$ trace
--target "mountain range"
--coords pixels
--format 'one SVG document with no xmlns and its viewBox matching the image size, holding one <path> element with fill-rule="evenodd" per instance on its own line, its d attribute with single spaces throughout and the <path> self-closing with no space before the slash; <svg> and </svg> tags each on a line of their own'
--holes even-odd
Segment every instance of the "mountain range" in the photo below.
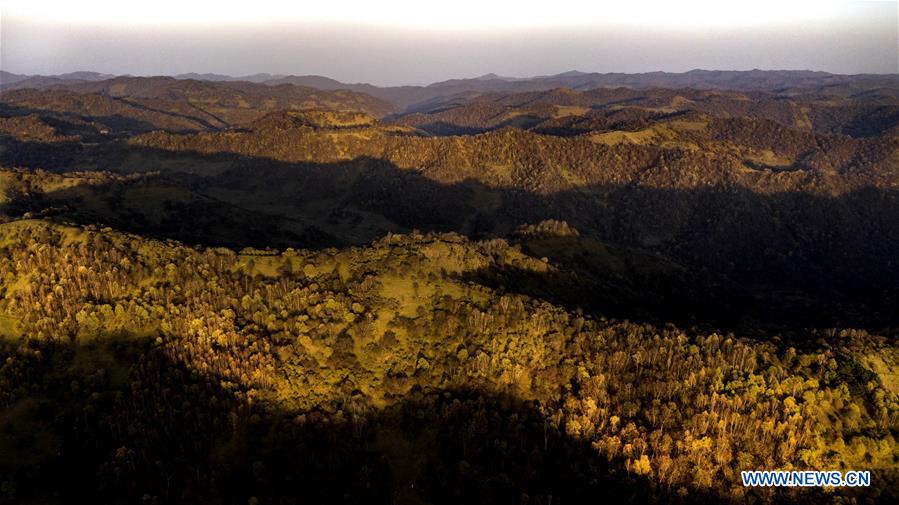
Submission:
<svg viewBox="0 0 899 505">
<path fill-rule="evenodd" d="M 435 98 L 467 93 L 542 91 L 563 87 L 578 90 L 587 90 L 603 87 L 720 89 L 775 92 L 781 94 L 812 93 L 826 90 L 828 94 L 851 94 L 857 91 L 878 88 L 895 88 L 899 80 L 899 74 L 875 74 L 843 75 L 801 70 L 783 70 L 715 71 L 698 69 L 682 73 L 654 72 L 636 74 L 569 71 L 554 75 L 525 78 L 502 77 L 495 74 L 487 74 L 476 78 L 446 80 L 425 86 L 379 86 L 363 83 L 345 83 L 326 77 L 314 75 L 275 75 L 264 73 L 235 77 L 219 74 L 178 74 L 176 79 L 222 82 L 248 82 L 272 85 L 291 84 L 323 90 L 348 90 L 367 94 L 391 102 L 398 111 L 406 111 L 415 105 Z M 100 81 L 114 76 L 92 72 L 78 72 L 49 76 L 28 76 L 2 72 L 0 76 L 0 90 L 30 87 L 39 88 L 68 85 L 65 81 Z"/>
</svg>

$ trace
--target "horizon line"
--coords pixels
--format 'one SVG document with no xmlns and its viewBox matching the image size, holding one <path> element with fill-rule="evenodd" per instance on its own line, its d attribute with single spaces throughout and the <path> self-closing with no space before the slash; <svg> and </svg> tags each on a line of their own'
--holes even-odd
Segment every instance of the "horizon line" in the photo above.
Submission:
<svg viewBox="0 0 899 505">
<path fill-rule="evenodd" d="M 274 73 L 267 71 L 256 72 L 237 75 L 210 71 L 193 71 L 174 73 L 161 73 L 139 74 L 105 72 L 94 70 L 76 70 L 51 74 L 37 73 L 22 73 L 10 71 L 5 68 L 0 68 L 5 73 L 32 78 L 40 77 L 51 78 L 58 78 L 72 74 L 96 74 L 104 76 L 111 76 L 97 81 L 119 78 L 153 78 L 166 77 L 181 80 L 209 81 L 200 77 L 205 75 L 228 78 L 240 82 L 244 78 L 259 76 L 270 76 L 272 80 L 295 77 L 305 77 L 329 79 L 341 84 L 352 85 L 368 85 L 384 88 L 409 86 L 414 87 L 424 87 L 449 81 L 482 79 L 487 80 L 531 80 L 545 78 L 592 75 L 625 75 L 668 74 L 681 75 L 697 72 L 731 72 L 735 73 L 766 72 L 774 73 L 781 72 L 802 72 L 851 77 L 856 76 L 899 76 L 899 72 L 881 72 L 840 73 L 806 68 L 771 68 L 727 69 L 705 68 L 697 67 L 685 71 L 651 70 L 636 72 L 608 71 L 586 71 L 575 69 L 560 72 L 525 76 L 502 75 L 491 72 L 469 77 L 452 77 L 441 80 L 431 81 L 425 84 L 374 84 L 370 81 L 358 81 L 354 82 L 344 81 L 320 73 Z M 199 77 L 181 77 L 193 74 Z"/>
</svg>

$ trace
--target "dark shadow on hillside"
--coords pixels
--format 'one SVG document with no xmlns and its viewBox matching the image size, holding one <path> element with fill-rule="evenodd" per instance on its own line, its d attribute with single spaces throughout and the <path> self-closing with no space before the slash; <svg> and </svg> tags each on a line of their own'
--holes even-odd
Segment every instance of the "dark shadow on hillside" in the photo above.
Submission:
<svg viewBox="0 0 899 505">
<path fill-rule="evenodd" d="M 97 186 L 85 194 L 83 187 L 62 189 L 39 197 L 31 212 L 39 216 L 43 205 L 59 220 L 112 226 L 129 231 L 201 245 L 314 248 L 367 244 L 388 232 L 457 232 L 472 238 L 506 237 L 537 257 L 544 257 L 577 282 L 577 288 L 561 293 L 562 279 L 512 271 L 475 273 L 468 280 L 535 296 L 607 317 L 643 317 L 662 313 L 665 320 L 687 325 L 704 322 L 727 329 L 851 326 L 874 329 L 899 326 L 899 314 L 893 309 L 899 298 L 899 192 L 868 187 L 833 197 L 797 192 L 760 194 L 738 186 L 664 189 L 631 184 L 583 187 L 547 195 L 509 187 L 492 187 L 471 179 L 445 185 L 416 170 L 400 169 L 384 159 L 362 158 L 332 163 L 295 163 L 229 153 L 174 152 L 109 141 L 73 154 L 68 143 L 45 144 L 8 141 L 0 159 L 4 165 L 51 168 L 62 172 L 73 166 L 130 173 L 160 170 L 161 178 L 139 183 L 169 192 L 188 191 L 190 196 L 134 204 L 134 187 L 121 183 Z M 515 237 L 516 228 L 548 219 L 564 220 L 580 232 L 581 240 L 548 238 L 537 243 Z M 586 239 L 610 247 L 604 253 Z"/>
<path fill-rule="evenodd" d="M 101 116 L 87 115 L 26 107 L 5 103 L 0 103 L 0 117 L 14 117 L 30 115 L 38 115 L 42 121 L 55 128 L 64 134 L 75 134 L 84 136 L 89 141 L 98 141 L 103 140 L 106 134 L 101 134 L 99 128 L 107 129 L 107 134 L 118 136 L 149 132 L 159 128 L 147 121 L 116 114 Z"/>
<path fill-rule="evenodd" d="M 893 106 L 875 106 L 862 111 L 858 114 L 842 128 L 842 133 L 855 137 L 863 138 L 868 137 L 875 137 L 890 131 L 896 131 L 899 126 L 899 107 Z"/>
<path fill-rule="evenodd" d="M 227 124 L 211 114 L 207 114 L 220 121 L 220 125 L 215 125 L 201 117 L 155 108 L 124 98 L 108 97 L 138 111 L 158 114 L 171 119 L 191 121 L 197 124 L 199 128 L 187 129 L 162 127 L 149 121 L 120 114 L 102 115 L 93 115 L 39 108 L 21 106 L 13 103 L 0 102 L 0 117 L 17 117 L 36 114 L 44 122 L 66 135 L 80 135 L 83 141 L 90 143 L 107 141 L 111 138 L 126 138 L 133 135 L 155 131 L 160 129 L 176 133 L 196 132 L 201 128 L 212 130 L 219 130 Z"/>
<path fill-rule="evenodd" d="M 586 442 L 563 435 L 536 403 L 472 388 L 459 390 L 413 391 L 385 409 L 374 408 L 348 390 L 344 404 L 309 412 L 297 412 L 245 401 L 246 388 L 226 382 L 211 374 L 201 374 L 173 361 L 150 342 L 133 342 L 95 345 L 90 349 L 70 344 L 31 344 L 17 350 L 0 348 L 0 355 L 11 364 L 0 377 L 26 386 L 0 403 L 0 414 L 17 413 L 30 430 L 5 421 L 2 427 L 16 449 L 0 457 L 3 502 L 241 504 L 263 503 L 444 504 L 721 503 L 721 498 L 693 488 L 684 495 L 629 471 L 622 460 L 607 461 Z M 109 353 L 125 374 L 117 378 L 103 370 L 78 375 L 69 369 L 79 353 Z M 36 460 L 25 465 L 17 457 L 31 453 Z"/>
<path fill-rule="evenodd" d="M 216 126 L 199 115 L 193 116 L 172 111 L 168 111 L 157 108 L 151 107 L 141 103 L 121 97 L 110 97 L 114 99 L 137 109 L 166 115 L 195 122 L 207 129 L 212 130 L 217 130 L 229 126 L 225 121 L 208 111 L 201 111 L 206 115 L 210 116 L 220 123 Z M 147 132 L 157 128 L 152 128 Z"/>
<path fill-rule="evenodd" d="M 588 260 L 580 262 L 561 261 L 550 272 L 538 272 L 513 266 L 493 266 L 464 273 L 454 277 L 464 282 L 473 282 L 487 286 L 501 294 L 509 293 L 522 294 L 542 299 L 576 312 L 649 323 L 660 326 L 673 322 L 684 328 L 695 327 L 711 331 L 721 328 L 741 331 L 741 336 L 752 336 L 757 331 L 764 334 L 778 326 L 767 327 L 773 321 L 798 321 L 798 314 L 769 314 L 769 320 L 759 321 L 751 319 L 753 313 L 763 312 L 769 308 L 759 303 L 743 290 L 728 285 L 726 293 L 714 278 L 690 279 L 680 270 L 641 272 L 632 269 L 637 265 L 629 265 L 624 273 L 601 262 Z M 811 326 L 822 323 L 819 313 L 806 322 Z M 525 241 L 522 248 L 530 254 L 535 254 L 535 249 Z M 560 238 L 558 244 L 570 244 L 570 241 Z M 627 258 L 617 258 L 627 262 Z"/>
<path fill-rule="evenodd" d="M 428 123 L 413 126 L 433 136 L 475 135 L 483 133 L 498 128 L 478 127 L 471 127 L 461 126 L 450 122 L 442 121 L 436 121 Z M 401 121 L 396 123 L 402 125 Z"/>
</svg>

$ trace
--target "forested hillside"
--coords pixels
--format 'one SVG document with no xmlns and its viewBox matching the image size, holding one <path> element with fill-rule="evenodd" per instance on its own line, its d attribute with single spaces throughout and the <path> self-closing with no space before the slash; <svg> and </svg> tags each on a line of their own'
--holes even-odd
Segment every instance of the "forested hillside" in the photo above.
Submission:
<svg viewBox="0 0 899 505">
<path fill-rule="evenodd" d="M 728 334 L 698 332 L 571 313 L 531 297 L 501 293 L 465 278 L 473 270 L 514 268 L 540 275 L 555 269 L 500 240 L 471 242 L 457 235 L 389 236 L 367 248 L 271 253 L 190 248 L 116 233 L 23 221 L 5 224 L 2 275 L 9 281 L 2 308 L 7 322 L 2 384 L 8 450 L 4 486 L 7 500 L 91 495 L 101 499 L 204 502 L 223 496 L 265 502 L 287 497 L 345 501 L 522 502 L 576 501 L 594 492 L 657 501 L 737 498 L 772 499 L 781 495 L 741 488 L 736 468 L 870 468 L 884 500 L 895 498 L 895 431 L 899 418 L 895 341 L 861 331 L 821 330 L 793 340 L 754 341 Z M 796 492 L 779 498 L 821 499 Z M 40 486 L 45 480 L 59 480 L 59 488 Z"/>
<path fill-rule="evenodd" d="M 321 91 L 288 84 L 133 78 L 82 80 L 0 94 L 0 503 L 222 504 L 315 503 L 454 504 L 694 503 L 893 503 L 899 500 L 899 317 L 899 103 L 888 81 L 772 73 L 753 86 L 730 75 L 707 76 L 697 88 L 506 89 L 436 95 L 412 113 L 357 91 Z M 744 488 L 741 470 L 870 470 L 870 488 Z M 796 86 L 773 90 L 787 76 Z"/>
</svg>

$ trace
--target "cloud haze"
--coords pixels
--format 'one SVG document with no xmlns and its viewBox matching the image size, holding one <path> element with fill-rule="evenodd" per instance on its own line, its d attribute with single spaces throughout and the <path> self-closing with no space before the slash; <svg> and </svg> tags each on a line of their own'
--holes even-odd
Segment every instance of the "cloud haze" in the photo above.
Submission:
<svg viewBox="0 0 899 505">
<path fill-rule="evenodd" d="M 250 16 L 240 23 L 240 12 L 221 4 L 219 17 L 139 18 L 139 13 L 78 11 L 66 21 L 52 11 L 3 7 L 0 37 L 0 68 L 11 72 L 51 74 L 80 70 L 148 75 L 206 72 L 242 75 L 260 72 L 326 75 L 343 81 L 382 84 L 422 84 L 455 77 L 467 77 L 493 72 L 503 75 L 524 76 L 551 74 L 573 69 L 603 72 L 684 71 L 696 68 L 721 69 L 809 69 L 843 73 L 893 73 L 898 71 L 897 2 L 839 2 L 815 12 L 814 5 L 800 1 L 778 18 L 768 12 L 708 10 L 709 16 L 692 21 L 699 9 L 676 16 L 647 15 L 643 24 L 632 11 L 616 11 L 605 21 L 599 16 L 546 17 L 551 21 L 539 25 L 540 14 L 513 16 L 507 22 L 493 26 L 488 15 L 466 24 L 462 16 L 450 16 L 445 23 L 400 11 L 391 19 L 390 12 L 369 22 L 320 14 L 316 19 L 300 16 L 266 19 Z M 803 4 L 808 16 L 795 6 Z M 255 4 L 242 3 L 244 10 Z M 770 10 L 778 4 L 767 2 Z"/>
</svg>

